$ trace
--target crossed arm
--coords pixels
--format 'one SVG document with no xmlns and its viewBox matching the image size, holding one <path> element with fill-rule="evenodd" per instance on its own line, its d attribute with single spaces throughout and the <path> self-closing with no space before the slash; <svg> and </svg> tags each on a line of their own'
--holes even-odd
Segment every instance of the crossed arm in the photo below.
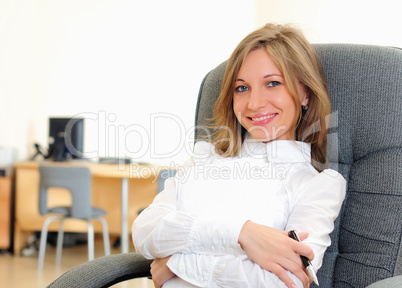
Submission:
<svg viewBox="0 0 402 288">
<path fill-rule="evenodd" d="M 310 280 L 302 265 L 299 255 L 303 255 L 312 260 L 316 257 L 314 265 L 319 269 L 326 247 L 330 246 L 329 235 L 333 228 L 333 222 L 338 214 L 343 200 L 345 187 L 336 176 L 332 180 L 319 177 L 311 183 L 310 187 L 304 188 L 313 191 L 308 193 L 299 193 L 292 201 L 298 204 L 292 206 L 292 212 L 289 216 L 287 226 L 282 230 L 277 229 L 255 223 L 246 219 L 227 219 L 220 217 L 212 219 L 208 219 L 177 210 L 177 196 L 174 187 L 169 187 L 173 182 L 168 183 L 164 192 L 158 195 L 153 204 L 139 216 L 133 225 L 133 239 L 136 250 L 147 258 L 155 260 L 151 267 L 151 271 L 156 287 L 160 286 L 176 274 L 180 278 L 199 287 L 205 287 L 209 285 L 209 280 L 216 281 L 219 276 L 209 263 L 219 264 L 220 259 L 232 259 L 240 253 L 248 257 L 250 263 L 257 265 L 269 274 L 275 275 L 288 287 L 295 287 L 295 283 L 308 287 Z M 308 237 L 308 233 L 299 233 L 301 240 L 306 240 L 309 246 L 291 239 L 285 230 L 292 230 L 313 232 L 313 236 Z M 184 272 L 176 269 L 170 263 L 176 263 L 182 269 L 195 271 L 186 271 L 191 274 L 203 277 L 208 277 L 201 282 L 194 278 L 185 278 Z M 197 265 L 184 265 L 186 261 Z M 339 187 L 331 191 L 330 186 Z M 248 275 L 242 279 L 248 281 Z M 225 265 L 218 266 L 224 269 Z"/>
<path fill-rule="evenodd" d="M 239 239 L 239 243 L 250 259 L 264 269 L 275 274 L 284 282 L 287 287 L 292 288 L 297 287 L 293 280 L 289 276 L 286 272 L 286 270 L 293 274 L 303 283 L 303 287 L 308 287 L 311 281 L 302 265 L 299 255 L 306 255 L 311 261 L 314 256 L 312 249 L 306 245 L 295 241 L 289 238 L 286 231 L 279 230 L 247 221 L 242 228 Z M 159 288 L 167 281 L 176 275 L 168 268 L 167 264 L 171 256 L 155 259 L 151 265 L 151 271 L 152 277 L 155 287 Z M 302 241 L 309 235 L 306 233 L 299 233 Z"/>
</svg>

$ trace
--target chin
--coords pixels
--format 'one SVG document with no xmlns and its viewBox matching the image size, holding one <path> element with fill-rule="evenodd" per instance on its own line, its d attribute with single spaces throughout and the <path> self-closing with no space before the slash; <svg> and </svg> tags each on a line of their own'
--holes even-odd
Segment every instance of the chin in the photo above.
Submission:
<svg viewBox="0 0 402 288">
<path fill-rule="evenodd" d="M 274 139 L 269 133 L 265 133 L 261 131 L 253 131 L 249 134 L 255 139 L 264 142 L 268 142 L 274 140 Z"/>
</svg>

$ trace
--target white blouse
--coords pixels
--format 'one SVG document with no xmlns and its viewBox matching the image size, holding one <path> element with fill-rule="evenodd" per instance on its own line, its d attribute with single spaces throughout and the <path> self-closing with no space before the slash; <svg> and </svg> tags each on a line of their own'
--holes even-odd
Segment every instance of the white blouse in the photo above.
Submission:
<svg viewBox="0 0 402 288">
<path fill-rule="evenodd" d="M 302 142 L 288 141 L 277 141 L 262 143 L 249 137 L 244 141 L 240 155 L 232 158 L 224 158 L 217 155 L 212 144 L 205 142 L 196 142 L 193 156 L 176 176 L 165 181 L 165 189 L 157 195 L 152 204 L 137 217 L 132 226 L 132 236 L 134 245 L 137 251 L 149 259 L 166 257 L 172 255 L 167 265 L 177 276 L 164 283 L 163 288 L 179 287 L 286 287 L 284 283 L 274 274 L 263 269 L 248 258 L 238 243 L 240 231 L 245 222 L 249 220 L 260 224 L 287 231 L 309 232 L 309 237 L 302 242 L 313 248 L 315 256 L 312 262 L 316 270 L 321 267 L 325 250 L 330 244 L 329 234 L 333 231 L 335 219 L 338 215 L 345 196 L 346 182 L 338 172 L 327 169 L 319 174 L 311 164 L 310 145 Z M 301 281 L 288 271 L 289 275 L 299 287 L 303 287 Z"/>
</svg>

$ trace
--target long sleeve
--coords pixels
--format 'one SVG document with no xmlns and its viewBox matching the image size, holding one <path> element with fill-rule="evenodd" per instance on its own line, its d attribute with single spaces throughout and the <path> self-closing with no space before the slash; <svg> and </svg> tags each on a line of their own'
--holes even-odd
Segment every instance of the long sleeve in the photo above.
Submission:
<svg viewBox="0 0 402 288">
<path fill-rule="evenodd" d="M 329 234 L 334 230 L 334 222 L 340 211 L 346 192 L 346 182 L 342 176 L 337 172 L 333 170 L 325 170 L 314 177 L 305 185 L 298 189 L 297 186 L 301 184 L 295 179 L 292 183 L 292 188 L 293 192 L 290 193 L 289 198 L 290 206 L 292 210 L 285 230 L 289 231 L 294 230 L 300 232 L 309 232 L 309 237 L 303 243 L 309 245 L 314 251 L 315 257 L 312 262 L 315 269 L 319 269 L 322 264 L 322 260 L 326 249 L 331 244 Z"/>
<path fill-rule="evenodd" d="M 157 195 L 152 204 L 140 214 L 134 222 L 132 228 L 132 240 L 137 251 L 149 259 L 166 257 L 178 253 L 193 253 L 222 255 L 228 253 L 234 253 L 241 250 L 238 240 L 238 236 L 243 225 L 240 221 L 232 221 L 226 219 L 196 215 L 190 212 L 178 209 L 178 194 L 180 178 L 186 173 L 185 171 L 197 164 L 202 165 L 208 158 L 205 156 L 202 163 L 196 163 L 197 158 L 193 158 L 184 165 L 182 171 L 179 172 L 177 177 L 169 178 L 165 183 L 165 189 Z M 210 155 L 210 144 L 200 143 L 195 149 L 198 155 Z M 209 199 L 205 199 L 205 203 L 198 203 L 207 210 Z"/>
<path fill-rule="evenodd" d="M 210 287 L 209 284 L 214 273 L 214 270 L 216 265 L 222 256 L 207 255 L 201 254 L 184 254 L 178 253 L 172 255 L 167 264 L 169 268 L 176 276 L 189 283 L 197 287 Z M 170 283 L 163 286 L 168 288 Z M 178 278 L 173 281 L 177 282 Z"/>
<path fill-rule="evenodd" d="M 288 183 L 289 209 L 290 213 L 285 230 L 295 230 L 300 232 L 309 231 L 310 235 L 304 242 L 314 250 L 315 256 L 313 264 L 317 271 L 321 266 L 325 250 L 330 244 L 329 235 L 333 229 L 335 220 L 341 208 L 345 196 L 346 182 L 340 174 L 330 169 L 316 175 L 301 173 Z M 193 254 L 174 254 L 168 262 L 169 269 L 182 279 L 198 287 L 287 287 L 276 275 L 266 271 L 253 262 L 244 253 L 237 255 L 224 255 L 220 256 Z M 302 285 L 299 279 L 291 273 L 286 272 L 300 288 Z"/>
<path fill-rule="evenodd" d="M 174 184 L 175 180 L 170 179 L 166 189 L 157 196 L 152 204 L 140 214 L 133 224 L 132 229 L 132 236 L 134 245 L 137 251 L 149 259 L 166 257 L 176 253 L 196 253 L 221 255 L 227 253 L 234 253 L 235 250 L 239 250 L 238 237 L 243 224 L 211 218 L 198 217 L 187 212 L 176 210 L 176 196 Z"/>
<path fill-rule="evenodd" d="M 273 287 L 280 288 L 286 288 L 286 285 L 274 274 L 261 268 L 249 259 L 245 254 L 237 256 L 228 254 L 228 255 L 219 256 L 196 254 L 174 254 L 170 259 L 167 264 L 171 271 L 179 277 L 170 282 L 165 283 L 164 287 L 168 288 L 173 287 L 189 287 L 189 283 L 197 287 L 219 288 L 248 287 L 252 288 L 256 287 L 265 288 L 269 288 Z M 289 276 L 296 283 L 297 287 L 302 287 L 301 281 L 295 276 L 289 272 L 287 272 Z"/>
</svg>

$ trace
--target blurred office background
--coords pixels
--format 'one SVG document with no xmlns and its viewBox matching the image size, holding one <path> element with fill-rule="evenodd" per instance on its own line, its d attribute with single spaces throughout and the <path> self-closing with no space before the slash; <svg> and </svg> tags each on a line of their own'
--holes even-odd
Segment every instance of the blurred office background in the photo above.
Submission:
<svg viewBox="0 0 402 288">
<path fill-rule="evenodd" d="M 395 46 L 402 47 L 402 37 L 400 33 L 402 22 L 397 1 L 337 0 L 205 0 L 201 1 L 185 0 L 67 0 L 0 0 L 0 148 L 14 151 L 13 159 L 17 161 L 28 160 L 34 153 L 34 143 L 48 147 L 48 118 L 52 116 L 73 116 L 86 117 L 84 146 L 87 157 L 93 159 L 100 157 L 125 157 L 160 163 L 180 163 L 187 158 L 192 145 L 192 133 L 198 89 L 205 74 L 227 58 L 240 40 L 251 31 L 267 22 L 288 23 L 298 24 L 312 43 L 344 42 Z"/>
</svg>

